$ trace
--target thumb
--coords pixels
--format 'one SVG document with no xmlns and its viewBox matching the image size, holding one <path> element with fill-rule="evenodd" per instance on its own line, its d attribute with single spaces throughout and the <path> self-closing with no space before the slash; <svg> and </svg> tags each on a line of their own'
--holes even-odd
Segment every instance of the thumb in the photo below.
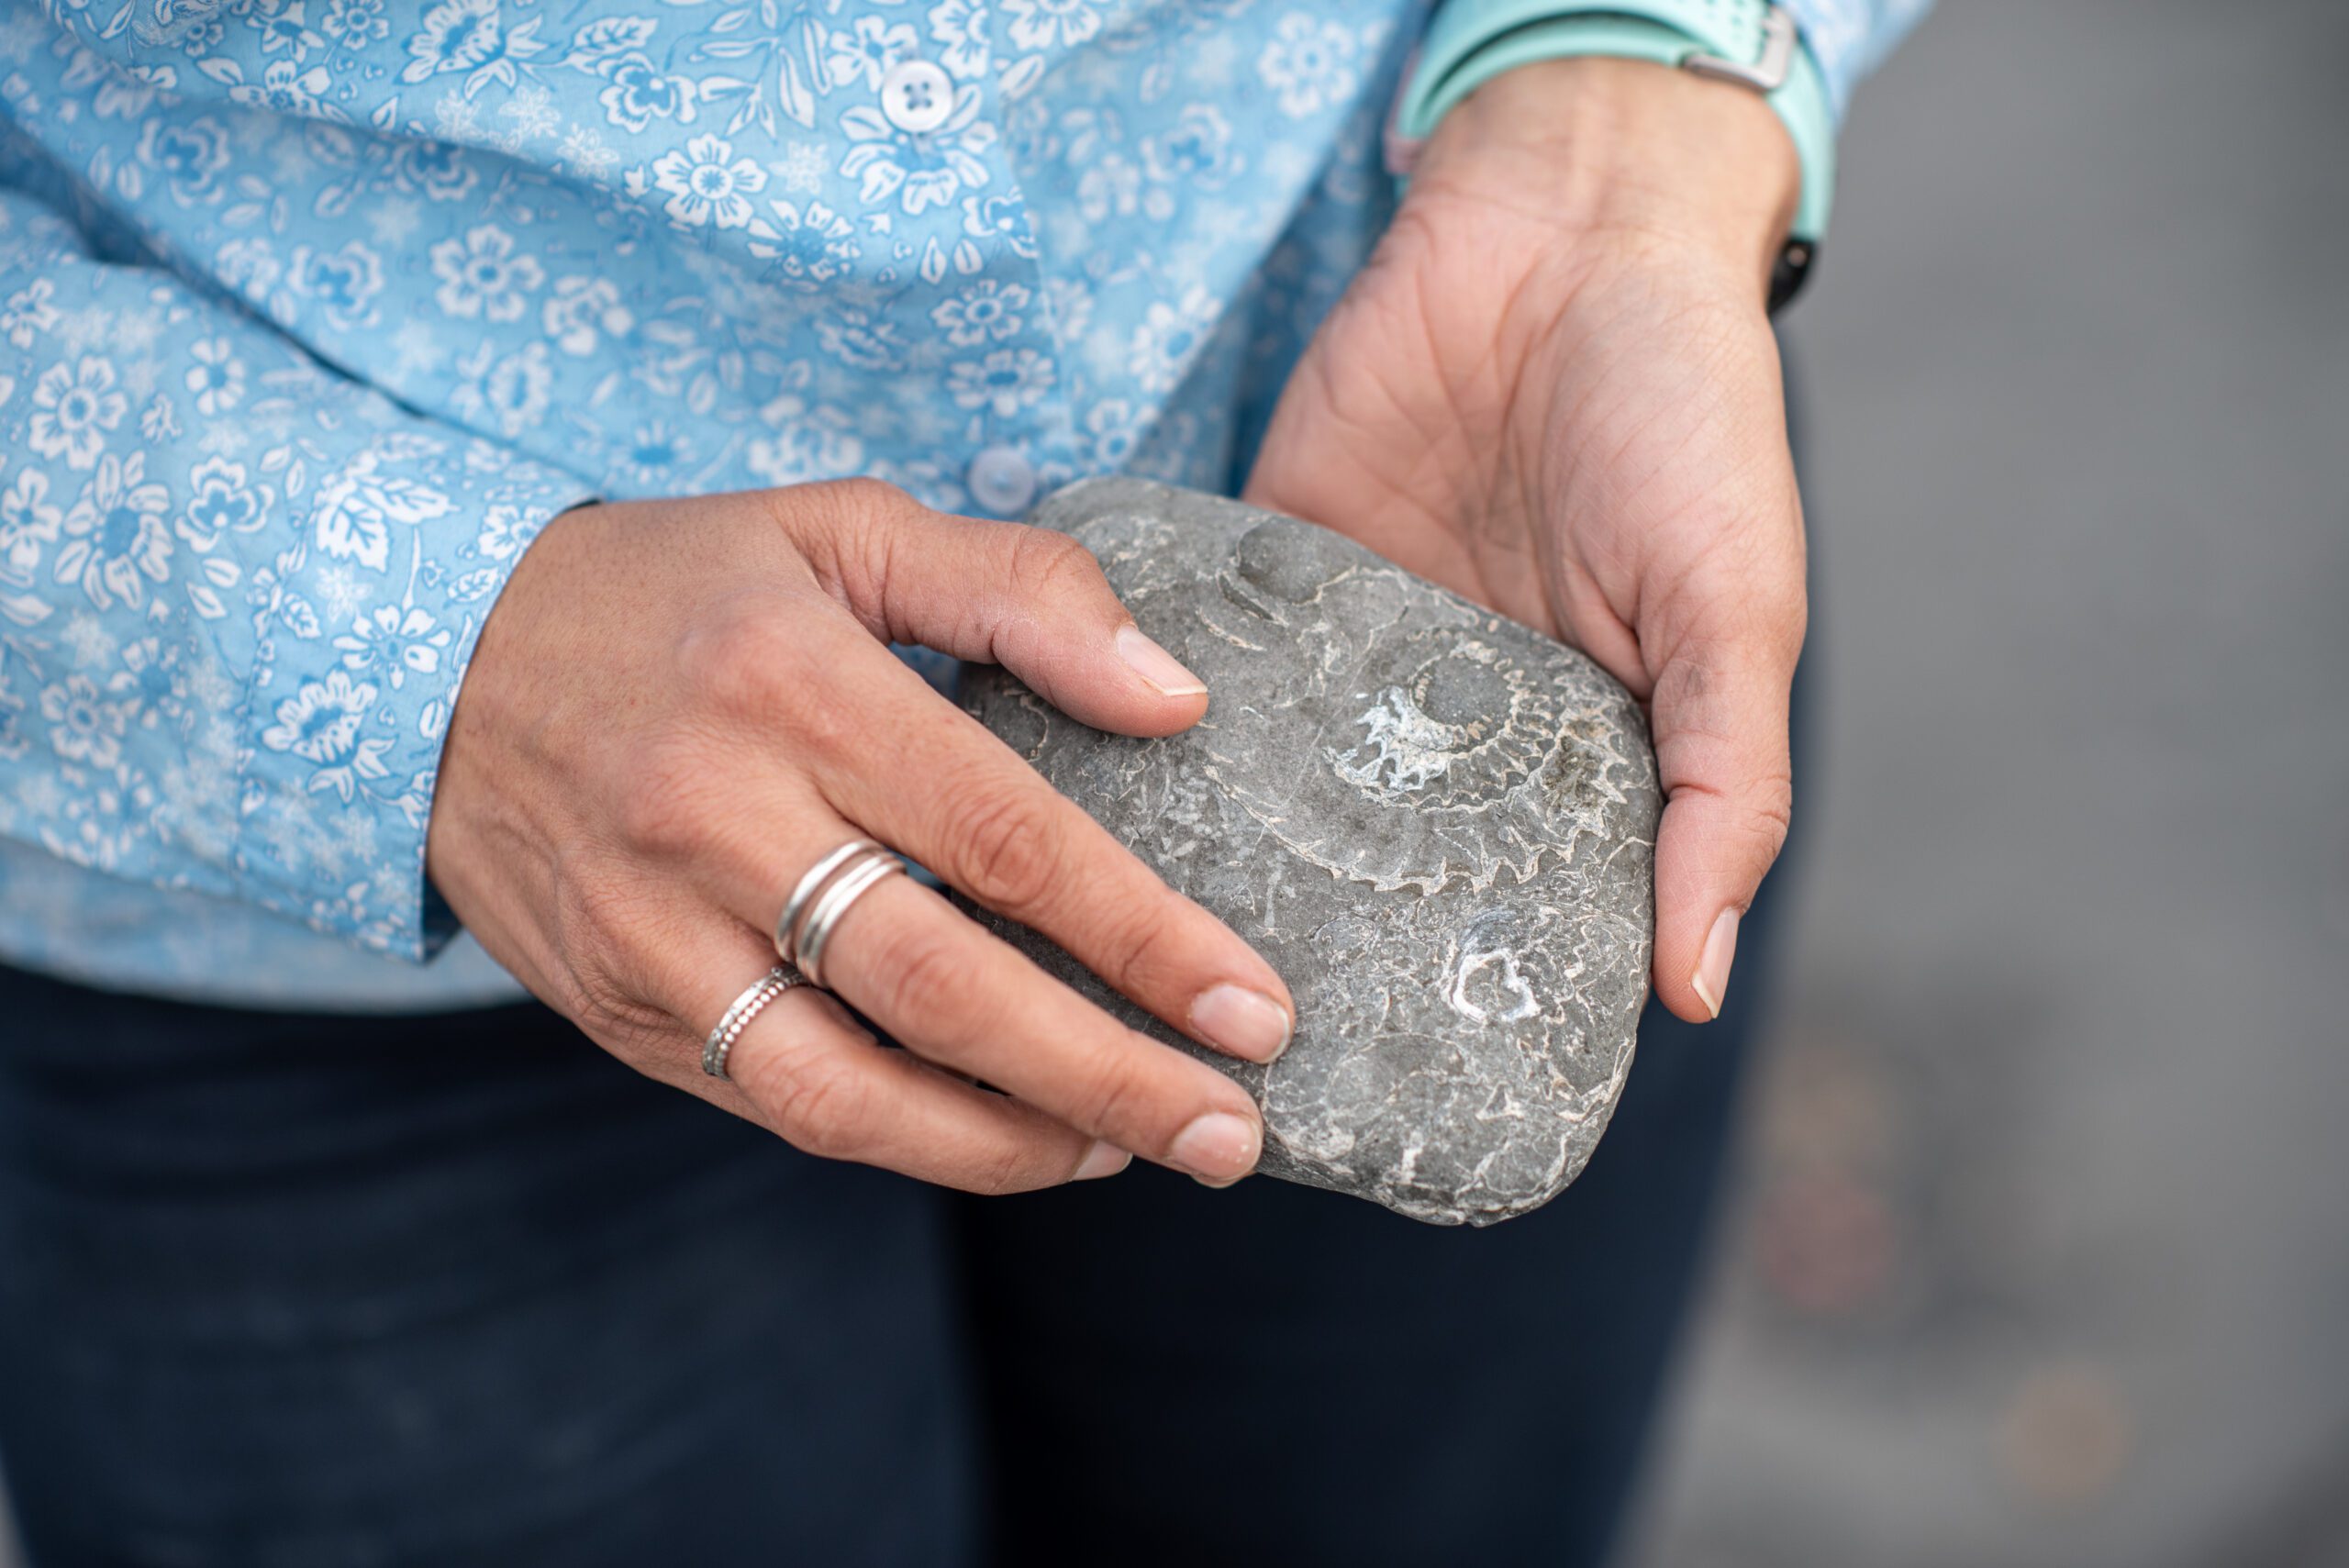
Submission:
<svg viewBox="0 0 2349 1568">
<path fill-rule="evenodd" d="M 1186 729 L 1204 717 L 1208 704 L 1206 684 L 1138 628 L 1089 551 L 1069 536 L 1029 525 L 957 517 L 931 511 L 893 487 L 862 480 L 832 487 L 841 504 L 823 509 L 820 539 L 806 540 L 812 562 L 872 631 L 893 641 L 918 644 L 975 662 L 1001 663 L 1063 712 L 1097 728 L 1129 735 L 1163 736 Z"/>
<path fill-rule="evenodd" d="M 1671 1012 L 1694 1023 L 1718 1017 L 1726 1000 L 1741 919 L 1780 851 L 1789 827 L 1792 801 L 1788 727 L 1789 697 L 1806 614 L 1798 572 L 1789 590 L 1756 595 L 1751 581 L 1715 596 L 1698 614 L 1698 630 L 1677 639 L 1657 673 L 1650 712 L 1665 804 L 1656 846 L 1656 934 L 1652 983 Z"/>
</svg>

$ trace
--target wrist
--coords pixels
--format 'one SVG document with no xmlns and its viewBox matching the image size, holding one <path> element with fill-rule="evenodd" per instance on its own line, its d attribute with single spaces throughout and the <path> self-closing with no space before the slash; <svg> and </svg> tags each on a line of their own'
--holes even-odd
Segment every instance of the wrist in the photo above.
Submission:
<svg viewBox="0 0 2349 1568">
<path fill-rule="evenodd" d="M 1524 243 L 1566 247 L 1588 261 L 1629 250 L 1693 270 L 1690 281 L 1716 278 L 1742 293 L 1765 289 L 1801 199 L 1803 171 L 1791 135 L 1765 98 L 1743 88 L 1649 61 L 1593 56 L 1542 61 L 1510 70 L 1483 84 L 1445 116 L 1420 154 L 1413 173 L 1413 197 L 1463 198 L 1508 209 Z"/>
</svg>

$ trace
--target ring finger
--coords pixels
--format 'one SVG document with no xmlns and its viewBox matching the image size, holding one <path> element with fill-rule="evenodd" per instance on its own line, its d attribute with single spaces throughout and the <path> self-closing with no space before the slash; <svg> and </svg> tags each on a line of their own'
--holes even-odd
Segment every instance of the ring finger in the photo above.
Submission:
<svg viewBox="0 0 2349 1568">
<path fill-rule="evenodd" d="M 1035 1189 L 1114 1173 L 1130 1158 L 1029 1106 L 956 1079 L 907 1052 L 884 1048 L 828 995 L 802 984 L 772 1000 L 745 1028 L 728 1056 L 725 1079 L 703 1072 L 698 1038 L 643 1066 L 651 1073 L 761 1124 L 807 1153 L 886 1168 L 925 1182 L 990 1195 Z M 774 959 L 750 933 L 714 912 L 707 925 L 651 965 L 662 973 L 651 982 L 687 1029 L 714 1025 Z"/>
</svg>

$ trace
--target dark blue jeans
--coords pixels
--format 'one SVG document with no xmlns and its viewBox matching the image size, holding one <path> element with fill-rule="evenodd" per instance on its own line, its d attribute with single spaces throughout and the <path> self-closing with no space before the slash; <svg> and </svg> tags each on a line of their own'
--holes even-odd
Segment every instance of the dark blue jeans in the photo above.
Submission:
<svg viewBox="0 0 2349 1568">
<path fill-rule="evenodd" d="M 1260 1180 L 1218 1194 L 1153 1170 L 1025 1199 L 967 1201 L 873 1171 L 818 1162 L 622 1067 L 540 1007 L 406 1019 L 267 1015 L 124 998 L 0 970 L 0 1451 L 35 1567 L 357 1568 L 361 1565 L 915 1564 L 1592 1562 L 1603 1554 L 1634 1470 L 1696 1259 L 1750 1010 L 1698 1031 L 1652 1011 L 1623 1106 L 1590 1171 L 1551 1208 L 1486 1232 L 1431 1229 L 1355 1201 Z M 1765 967 L 1756 921 L 1741 963 L 1742 1009 Z"/>
</svg>

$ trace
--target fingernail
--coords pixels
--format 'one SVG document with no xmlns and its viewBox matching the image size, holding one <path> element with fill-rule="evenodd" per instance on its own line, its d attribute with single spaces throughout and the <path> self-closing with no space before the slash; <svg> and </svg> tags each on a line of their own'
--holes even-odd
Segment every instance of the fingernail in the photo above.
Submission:
<svg viewBox="0 0 2349 1568">
<path fill-rule="evenodd" d="M 1164 695 L 1174 696 L 1206 695 L 1208 689 L 1201 680 L 1134 625 L 1129 624 L 1118 631 L 1115 641 L 1120 657 L 1138 673 Z"/>
<path fill-rule="evenodd" d="M 1740 913 L 1732 908 L 1724 910 L 1715 921 L 1708 936 L 1697 971 L 1692 974 L 1690 983 L 1715 1019 L 1720 1014 L 1735 951 Z"/>
<path fill-rule="evenodd" d="M 1220 1050 L 1253 1062 L 1269 1062 L 1280 1056 L 1291 1041 L 1292 1021 L 1288 1011 L 1269 996 L 1229 983 L 1214 985 L 1196 998 L 1189 1015 L 1194 1030 Z"/>
<path fill-rule="evenodd" d="M 1207 1184 L 1226 1186 L 1246 1175 L 1254 1166 L 1260 1152 L 1260 1133 L 1251 1122 L 1229 1112 L 1209 1112 L 1197 1118 L 1180 1132 L 1168 1151 L 1168 1163 Z"/>
<path fill-rule="evenodd" d="M 1072 1180 L 1078 1182 L 1096 1180 L 1114 1175 L 1126 1169 L 1133 1158 L 1130 1152 L 1106 1140 L 1097 1140 L 1074 1172 Z"/>
</svg>

